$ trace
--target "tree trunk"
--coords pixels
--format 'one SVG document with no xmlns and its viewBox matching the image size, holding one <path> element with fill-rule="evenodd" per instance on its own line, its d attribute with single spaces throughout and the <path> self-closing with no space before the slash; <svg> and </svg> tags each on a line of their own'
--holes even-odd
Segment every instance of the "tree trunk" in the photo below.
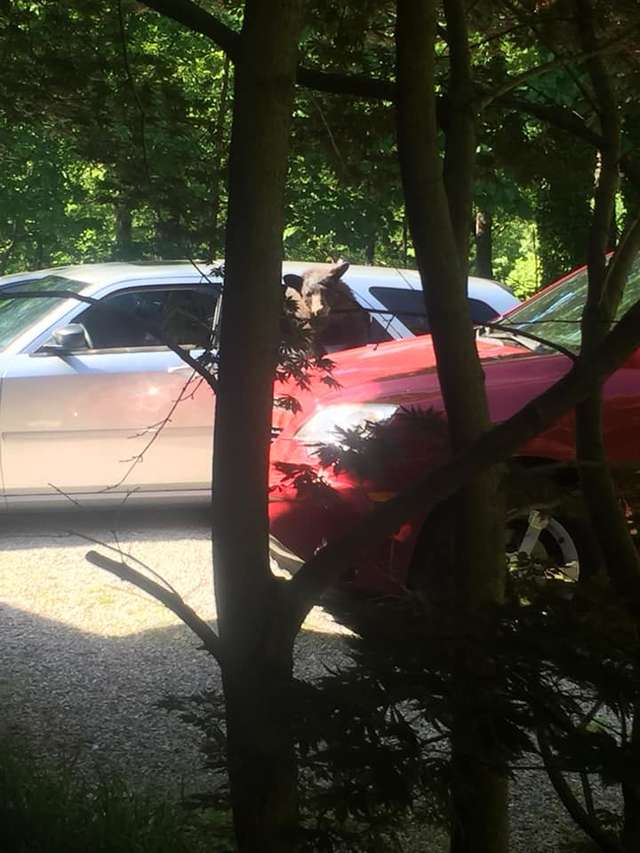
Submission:
<svg viewBox="0 0 640 853">
<path fill-rule="evenodd" d="M 462 450 L 490 427 L 483 374 L 475 346 L 474 332 L 469 317 L 466 286 L 475 142 L 475 122 L 471 107 L 471 87 L 464 3 L 447 0 L 445 8 L 451 62 L 450 111 L 447 133 L 444 175 L 439 153 L 434 90 L 434 47 L 437 0 L 398 0 L 397 39 L 398 61 L 398 90 L 397 111 L 399 154 L 409 224 L 422 279 L 429 282 L 425 297 L 437 357 L 438 371 L 454 450 Z M 504 599 L 503 517 L 498 499 L 496 471 L 490 470 L 464 488 L 454 502 L 457 529 L 452 608 L 459 652 L 455 681 L 458 700 L 455 704 L 452 740 L 452 853 L 502 853 L 508 847 L 507 782 L 497 765 L 490 766 L 482 741 L 490 721 L 476 718 L 474 698 L 486 691 L 491 672 L 490 656 L 484 652 L 491 635 L 490 610 Z"/>
<path fill-rule="evenodd" d="M 371 234 L 368 238 L 366 244 L 366 260 L 367 264 L 373 266 L 375 263 L 375 259 L 377 238 L 377 234 Z"/>
<path fill-rule="evenodd" d="M 475 271 L 478 276 L 491 279 L 493 277 L 492 262 L 492 215 L 489 211 L 478 209 L 475 218 L 475 246 L 476 250 Z"/>
<path fill-rule="evenodd" d="M 581 358 L 588 358 L 606 336 L 614 320 L 626 277 L 618 273 L 614 260 L 607 265 L 606 252 L 610 248 L 611 226 L 615 212 L 615 200 L 619 185 L 619 166 L 621 151 L 620 121 L 612 77 L 602 56 L 595 55 L 587 65 L 598 108 L 603 140 L 594 198 L 594 210 L 588 248 L 588 294 L 582 320 Z M 606 457 L 602 426 L 602 383 L 595 382 L 590 396 L 576 408 L 576 447 L 582 488 L 588 511 L 602 550 L 607 571 L 614 587 L 625 602 L 640 631 L 640 598 L 637 593 L 640 582 L 640 557 L 630 534 Z M 635 778 L 626 780 L 622 787 L 624 806 L 623 848 L 629 853 L 640 849 L 640 773 Z M 576 20 L 582 47 L 586 51 L 595 51 L 596 39 L 592 0 L 575 0 Z M 637 755 L 640 750 L 640 725 L 636 709 L 631 738 L 630 749 Z"/>
<path fill-rule="evenodd" d="M 284 192 L 302 0 L 247 0 L 235 73 L 225 260 L 226 269 L 220 345 L 221 361 L 216 405 L 213 507 L 213 536 L 214 576 L 223 658 L 223 682 L 227 701 L 228 759 L 236 834 L 241 851 L 293 851 L 297 822 L 295 761 L 286 704 L 286 685 L 290 683 L 294 629 L 288 630 L 281 608 L 280 583 L 272 576 L 269 565 L 267 498 L 273 383 L 279 336 Z"/>
<path fill-rule="evenodd" d="M 133 250 L 132 229 L 132 216 L 130 204 L 126 199 L 119 199 L 116 205 L 115 211 L 116 221 L 116 258 L 119 260 L 132 260 L 134 256 Z"/>
<path fill-rule="evenodd" d="M 213 195 L 211 208 L 210 243 L 210 254 L 213 259 L 218 256 L 220 245 L 220 227 L 219 218 L 221 197 L 224 183 L 223 176 L 225 126 L 228 108 L 228 95 L 230 76 L 230 62 L 229 57 L 225 56 L 223 68 L 223 72 L 220 95 L 213 132 L 213 167 L 212 171 Z"/>
<path fill-rule="evenodd" d="M 157 221 L 155 228 L 155 236 L 156 252 L 159 258 L 168 260 L 173 259 L 179 259 L 185 256 L 185 248 L 183 244 L 183 230 L 177 214 L 162 214 Z"/>
<path fill-rule="evenodd" d="M 262 648 L 255 647 L 252 661 L 240 654 L 225 658 L 222 668 L 222 679 L 225 698 L 228 748 L 227 761 L 235 831 L 239 849 L 248 853 L 290 853 L 298 848 L 297 763 L 290 729 L 289 716 L 292 705 L 292 643 L 289 633 L 272 631 Z M 262 600 L 263 607 L 273 621 L 275 610 L 280 613 L 283 626 L 288 620 L 288 613 L 279 610 L 272 596 L 272 601 Z"/>
</svg>

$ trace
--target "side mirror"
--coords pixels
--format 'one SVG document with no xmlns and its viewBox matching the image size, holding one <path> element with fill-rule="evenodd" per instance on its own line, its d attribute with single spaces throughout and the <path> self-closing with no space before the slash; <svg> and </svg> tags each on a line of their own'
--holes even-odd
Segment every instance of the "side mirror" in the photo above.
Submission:
<svg viewBox="0 0 640 853">
<path fill-rule="evenodd" d="M 44 352 L 54 354 L 62 354 L 89 348 L 85 328 L 79 323 L 70 323 L 55 330 L 49 340 L 41 347 L 40 352 Z"/>
</svg>

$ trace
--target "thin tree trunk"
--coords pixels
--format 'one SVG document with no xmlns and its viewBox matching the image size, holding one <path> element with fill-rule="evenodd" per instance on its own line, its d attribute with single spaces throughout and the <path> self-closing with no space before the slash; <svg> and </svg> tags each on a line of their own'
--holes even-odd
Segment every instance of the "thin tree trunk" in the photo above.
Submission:
<svg viewBox="0 0 640 853">
<path fill-rule="evenodd" d="M 294 850 L 297 824 L 296 769 L 287 705 L 294 632 L 281 609 L 281 583 L 272 576 L 269 568 L 267 498 L 273 379 L 278 348 L 285 182 L 302 0 L 247 0 L 234 79 L 234 101 L 229 180 L 230 194 L 226 237 L 224 303 L 221 327 L 221 361 L 216 405 L 213 507 L 213 536 L 214 576 L 223 658 L 223 684 L 227 703 L 228 759 L 235 828 L 240 850 L 258 853 Z"/>
<path fill-rule="evenodd" d="M 9 244 L 0 258 L 0 275 L 4 275 L 11 261 L 12 256 L 16 248 L 19 235 L 22 229 L 18 225 L 17 221 L 14 221 L 11 238 Z"/>
<path fill-rule="evenodd" d="M 115 211 L 116 221 L 116 257 L 120 260 L 129 260 L 133 259 L 132 229 L 132 216 L 130 204 L 126 199 L 119 199 L 116 205 Z"/>
<path fill-rule="evenodd" d="M 222 680 L 225 698 L 227 729 L 227 769 L 229 774 L 235 833 L 239 849 L 248 853 L 288 853 L 298 849 L 297 763 L 290 728 L 293 643 L 289 632 L 283 630 L 278 637 L 273 625 L 263 630 L 271 635 L 263 648 L 254 647 L 251 661 L 245 656 L 225 657 L 222 669 Z M 271 621 L 275 622 L 276 604 L 273 595 L 261 602 Z M 283 626 L 289 622 L 289 613 L 278 611 Z M 223 646 L 226 654 L 229 645 Z"/>
<path fill-rule="evenodd" d="M 459 451 L 477 439 L 490 425 L 482 371 L 475 346 L 474 333 L 469 317 L 466 286 L 475 146 L 475 123 L 471 107 L 471 86 L 464 3 L 453 0 L 445 2 L 451 61 L 450 121 L 448 126 L 444 176 L 439 154 L 434 89 L 434 48 L 437 0 L 399 0 L 396 37 L 398 54 L 398 96 L 397 107 L 399 152 L 408 218 L 421 276 L 430 283 L 425 295 L 438 363 L 438 373 L 454 448 Z M 491 469 L 464 488 L 454 502 L 457 528 L 453 609 L 459 645 L 452 744 L 452 853 L 502 853 L 508 846 L 507 783 L 497 766 L 490 766 L 482 749 L 480 728 L 490 722 L 475 715 L 473 697 L 481 694 L 477 682 L 482 681 L 485 691 L 492 665 L 484 650 L 491 634 L 489 611 L 503 600 L 504 578 L 503 519 L 497 494 L 497 474 Z M 475 647 L 473 661 L 468 653 Z"/>
<path fill-rule="evenodd" d="M 367 240 L 366 245 L 366 260 L 368 265 L 374 265 L 375 261 L 376 245 L 376 234 L 371 234 Z"/>
<path fill-rule="evenodd" d="M 488 210 L 478 209 L 475 218 L 475 246 L 476 250 L 475 269 L 477 275 L 489 279 L 493 278 L 492 259 L 492 253 L 493 249 L 492 240 L 492 215 Z"/>
<path fill-rule="evenodd" d="M 621 151 L 621 136 L 617 102 L 611 76 L 602 56 L 594 56 L 587 65 L 598 107 L 603 140 L 595 194 L 593 219 L 588 248 L 589 283 L 587 300 L 582 320 L 582 338 L 581 357 L 588 358 L 606 336 L 615 317 L 625 278 L 615 274 L 615 266 L 607 265 L 606 252 L 610 248 L 611 226 L 615 212 L 615 200 L 619 185 L 619 166 Z M 640 604 L 633 592 L 640 580 L 640 557 L 630 534 L 618 497 L 606 456 L 602 426 L 602 383 L 596 382 L 590 396 L 576 408 L 576 447 L 583 493 L 589 514 L 603 552 L 606 567 L 614 586 L 626 602 L 639 630 L 640 628 Z M 623 783 L 624 816 L 623 847 L 629 853 L 640 849 L 640 773 Z M 575 0 L 576 21 L 583 49 L 593 51 L 596 40 L 592 0 Z M 637 755 L 640 750 L 640 724 L 636 715 L 632 728 L 631 748 Z"/>
<path fill-rule="evenodd" d="M 228 108 L 228 96 L 230 77 L 230 58 L 225 54 L 220 95 L 213 133 L 213 160 L 212 179 L 214 191 L 211 208 L 210 243 L 210 253 L 212 258 L 216 257 L 220 248 L 219 225 L 219 215 L 223 184 L 224 140 L 226 119 Z"/>
</svg>

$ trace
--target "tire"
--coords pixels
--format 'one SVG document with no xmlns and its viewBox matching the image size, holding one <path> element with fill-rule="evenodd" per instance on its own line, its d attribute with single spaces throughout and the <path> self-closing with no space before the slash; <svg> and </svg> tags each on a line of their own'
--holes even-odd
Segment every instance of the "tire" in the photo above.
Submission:
<svg viewBox="0 0 640 853">
<path fill-rule="evenodd" d="M 510 471 L 507 483 L 507 507 L 506 538 L 508 567 L 513 570 L 525 563 L 535 572 L 560 581 L 577 582 L 592 576 L 601 564 L 599 545 L 587 517 L 586 509 L 577 488 L 577 482 L 561 482 L 546 465 L 529 469 L 514 466 Z"/>
<path fill-rule="evenodd" d="M 510 471 L 506 483 L 506 565 L 509 570 L 525 569 L 546 578 L 573 583 L 593 575 L 601 563 L 599 546 L 587 520 L 585 508 L 573 484 L 557 482 L 545 469 L 545 465 L 531 469 L 516 467 Z M 453 558 L 455 535 L 452 531 L 451 517 L 452 505 L 448 500 L 435 510 L 426 521 L 418 538 L 408 575 L 408 587 L 416 590 L 442 586 L 442 572 L 452 575 L 448 568 Z"/>
</svg>

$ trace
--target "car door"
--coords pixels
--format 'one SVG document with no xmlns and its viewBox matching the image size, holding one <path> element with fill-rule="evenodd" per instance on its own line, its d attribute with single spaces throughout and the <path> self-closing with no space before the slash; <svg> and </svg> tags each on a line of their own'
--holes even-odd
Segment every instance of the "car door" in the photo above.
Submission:
<svg viewBox="0 0 640 853">
<path fill-rule="evenodd" d="M 134 490 L 208 489 L 212 455 L 213 393 L 176 354 L 144 333 L 138 324 L 90 306 L 72 319 L 86 330 L 86 346 L 64 355 L 38 348 L 11 357 L 1 384 L 0 413 L 2 428 L 2 467 L 5 495 L 113 492 L 125 493 Z M 164 333 L 198 356 L 210 339 L 212 318 L 219 290 L 215 285 L 151 285 L 122 287 L 104 297 L 104 302 L 160 326 Z"/>
</svg>

